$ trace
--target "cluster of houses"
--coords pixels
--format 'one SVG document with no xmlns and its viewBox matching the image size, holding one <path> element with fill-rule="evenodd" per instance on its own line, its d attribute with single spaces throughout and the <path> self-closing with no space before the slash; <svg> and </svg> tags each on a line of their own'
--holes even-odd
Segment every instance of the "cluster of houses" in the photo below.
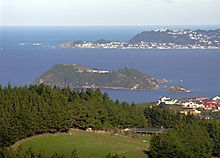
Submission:
<svg viewBox="0 0 220 158">
<path fill-rule="evenodd" d="M 203 39 L 198 41 L 205 43 L 205 45 L 201 44 L 179 44 L 172 42 L 173 43 L 157 42 L 142 42 L 134 44 L 124 42 L 116 41 L 112 41 L 108 43 L 97 43 L 87 42 L 85 41 L 82 43 L 66 42 L 59 45 L 60 48 L 88 48 L 92 49 L 95 48 L 100 49 L 98 48 L 107 49 L 206 49 L 204 48 L 213 49 L 217 49 L 220 47 L 213 45 L 209 42 L 211 41 L 204 40 Z M 196 36 L 195 38 L 193 35 L 189 37 L 192 39 L 196 38 L 200 39 Z M 209 44 L 206 44 L 207 43 Z"/>
<path fill-rule="evenodd" d="M 220 41 L 218 40 L 218 36 L 208 36 L 197 31 L 185 30 L 170 30 L 165 28 L 162 28 L 151 31 L 148 31 L 149 34 L 141 36 L 139 37 L 142 39 L 147 38 L 147 40 L 130 42 L 122 41 L 115 40 L 115 41 L 104 40 L 102 39 L 94 42 L 84 41 L 65 42 L 60 44 L 58 47 L 63 48 L 84 48 L 82 49 L 88 48 L 93 49 L 91 48 L 112 49 L 219 49 L 220 47 Z M 165 38 L 170 39 L 168 40 L 163 40 L 163 38 Z M 152 36 L 153 40 L 149 37 L 147 36 Z M 152 35 L 152 31 L 153 32 L 157 33 Z M 155 36 L 157 40 L 154 40 Z M 160 33 L 164 33 L 163 35 Z"/>
<path fill-rule="evenodd" d="M 213 98 L 180 98 L 176 99 L 176 98 L 165 97 L 161 97 L 158 102 L 158 105 L 162 104 L 171 105 L 176 105 L 181 107 L 181 108 L 180 112 L 186 115 L 190 114 L 195 115 L 200 115 L 202 111 L 211 111 L 213 112 L 220 111 L 220 96 L 217 96 Z"/>
</svg>

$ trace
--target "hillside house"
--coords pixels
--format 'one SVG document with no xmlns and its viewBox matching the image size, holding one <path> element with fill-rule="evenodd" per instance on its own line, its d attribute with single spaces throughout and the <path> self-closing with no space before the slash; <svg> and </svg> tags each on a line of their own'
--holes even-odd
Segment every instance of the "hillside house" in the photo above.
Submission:
<svg viewBox="0 0 220 158">
<path fill-rule="evenodd" d="M 212 100 L 216 101 L 220 101 L 220 96 L 217 96 L 212 99 Z"/>
<path fill-rule="evenodd" d="M 161 97 L 159 100 L 157 105 L 161 104 L 162 103 L 166 104 L 171 105 L 177 104 L 178 100 L 174 98 L 166 97 Z"/>
</svg>

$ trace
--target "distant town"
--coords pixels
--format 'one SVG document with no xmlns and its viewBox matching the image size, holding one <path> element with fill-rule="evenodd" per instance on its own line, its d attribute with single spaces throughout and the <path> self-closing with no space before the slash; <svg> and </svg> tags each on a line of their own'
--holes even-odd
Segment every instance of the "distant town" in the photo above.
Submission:
<svg viewBox="0 0 220 158">
<path fill-rule="evenodd" d="M 186 115 L 195 115 L 200 116 L 205 119 L 210 119 L 212 118 L 208 115 L 202 115 L 202 113 L 211 112 L 215 112 L 220 111 L 220 96 L 216 96 L 212 98 L 201 97 L 203 98 L 178 98 L 162 97 L 158 100 L 158 104 L 156 105 L 169 105 L 169 108 L 176 108 L 180 110 L 180 113 L 182 113 Z"/>
<path fill-rule="evenodd" d="M 138 34 L 128 41 L 129 42 L 113 40 L 113 41 L 103 39 L 92 42 L 84 41 L 65 42 L 58 45 L 59 48 L 93 48 L 116 49 L 220 49 L 220 29 L 207 31 L 201 30 L 192 31 L 190 30 L 171 30 L 163 28 L 159 29 L 158 29 L 150 31 L 145 31 Z"/>
</svg>

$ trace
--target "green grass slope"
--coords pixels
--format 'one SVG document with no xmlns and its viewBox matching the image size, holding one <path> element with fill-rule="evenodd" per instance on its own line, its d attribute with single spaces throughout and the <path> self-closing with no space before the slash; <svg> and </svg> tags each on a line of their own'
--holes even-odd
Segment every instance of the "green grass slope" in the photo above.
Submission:
<svg viewBox="0 0 220 158">
<path fill-rule="evenodd" d="M 74 131 L 73 135 L 63 134 L 45 135 L 34 137 L 30 139 L 24 140 L 14 145 L 15 148 L 19 144 L 24 148 L 27 149 L 30 147 L 32 147 L 34 151 L 42 151 L 49 155 L 54 152 L 62 153 L 66 155 L 66 156 L 70 156 L 73 149 L 76 149 L 78 154 L 80 158 L 104 158 L 108 153 L 115 154 L 117 153 L 121 156 L 126 156 L 126 158 L 145 158 L 146 156 L 144 152 L 149 146 L 149 138 L 132 138 L 118 135 L 118 136 L 114 135 L 104 134 L 99 134 L 91 132 L 79 131 Z M 147 143 L 142 142 L 143 139 L 145 140 L 148 139 Z"/>
</svg>

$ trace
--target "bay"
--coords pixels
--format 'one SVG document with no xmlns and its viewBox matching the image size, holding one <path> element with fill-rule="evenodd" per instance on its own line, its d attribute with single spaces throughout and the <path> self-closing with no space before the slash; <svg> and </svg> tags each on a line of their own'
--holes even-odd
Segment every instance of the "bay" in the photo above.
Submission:
<svg viewBox="0 0 220 158">
<path fill-rule="evenodd" d="M 0 80 L 1 84 L 5 85 L 9 82 L 13 85 L 24 85 L 33 83 L 37 77 L 50 68 L 55 64 L 79 64 L 91 67 L 107 70 L 116 70 L 125 67 L 134 68 L 144 73 L 155 77 L 162 80 L 164 78 L 172 82 L 167 85 L 181 85 L 190 89 L 193 92 L 180 94 L 170 93 L 163 89 L 154 91 L 137 91 L 115 90 L 103 90 L 104 92 L 108 92 L 112 99 L 118 98 L 122 101 L 135 102 L 143 102 L 156 100 L 161 96 L 172 96 L 176 97 L 197 96 L 204 96 L 211 97 L 220 94 L 220 54 L 218 50 L 130 50 L 108 49 L 70 49 L 48 48 L 27 48 L 23 47 L 21 48 L 12 49 L 8 48 L 1 51 L 0 58 Z"/>
<path fill-rule="evenodd" d="M 17 28 L 3 27 L 0 32 L 0 84 L 5 85 L 9 83 L 16 86 L 32 84 L 36 78 L 55 64 L 79 64 L 91 67 L 108 70 L 116 70 L 125 67 L 134 68 L 148 75 L 161 79 L 165 78 L 171 82 L 168 85 L 181 85 L 191 90 L 191 93 L 170 93 L 163 89 L 152 91 L 140 91 L 118 90 L 102 90 L 103 92 L 107 92 L 112 99 L 119 99 L 120 101 L 135 102 L 139 103 L 143 102 L 156 101 L 162 96 L 181 97 L 213 97 L 220 94 L 220 50 L 164 50 L 154 49 L 150 50 L 132 49 L 127 50 L 113 49 L 61 49 L 54 46 L 61 42 L 71 40 L 81 39 L 86 40 L 95 40 L 100 38 L 125 40 L 144 29 L 144 27 L 121 27 L 117 28 L 113 27 L 107 28 L 94 27 L 90 28 L 43 28 Z"/>
</svg>

